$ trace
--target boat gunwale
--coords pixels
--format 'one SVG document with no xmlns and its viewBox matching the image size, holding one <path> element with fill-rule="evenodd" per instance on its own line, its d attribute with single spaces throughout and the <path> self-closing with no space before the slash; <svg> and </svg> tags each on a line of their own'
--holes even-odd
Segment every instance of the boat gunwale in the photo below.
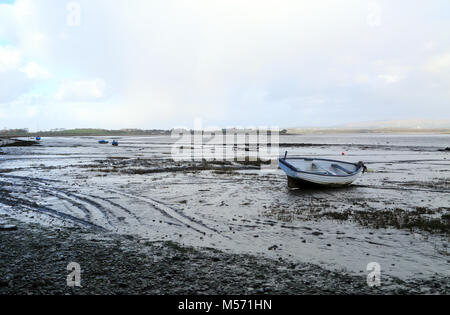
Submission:
<svg viewBox="0 0 450 315">
<path fill-rule="evenodd" d="M 290 168 L 292 170 L 296 172 L 301 173 L 315 175 L 321 176 L 336 177 L 351 177 L 356 175 L 360 172 L 363 167 L 362 165 L 359 165 L 358 169 L 351 173 L 346 175 L 342 175 L 336 174 L 337 175 L 327 174 L 323 174 L 311 172 L 300 170 L 285 160 L 290 159 L 296 159 L 324 161 L 335 162 L 353 165 L 354 166 L 358 166 L 358 164 L 349 162 L 345 162 L 336 160 L 326 159 L 315 158 L 299 157 L 290 157 L 288 158 L 279 158 L 279 162 Z"/>
</svg>

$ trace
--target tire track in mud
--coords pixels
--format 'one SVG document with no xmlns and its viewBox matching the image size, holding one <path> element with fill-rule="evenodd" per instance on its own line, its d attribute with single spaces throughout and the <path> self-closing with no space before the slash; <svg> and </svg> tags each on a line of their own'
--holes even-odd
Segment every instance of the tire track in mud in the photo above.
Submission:
<svg viewBox="0 0 450 315">
<path fill-rule="evenodd" d="M 55 197 L 59 200 L 63 200 L 68 202 L 71 206 L 74 206 L 80 210 L 85 214 L 85 218 L 89 221 L 92 221 L 92 215 L 90 211 L 82 204 L 70 198 L 62 196 L 59 194 L 41 189 L 40 188 L 41 193 L 42 191 L 48 195 Z M 67 209 L 70 210 L 70 209 L 71 208 Z"/>
<path fill-rule="evenodd" d="M 26 180 L 24 183 L 8 183 L 16 187 L 26 188 L 26 190 L 33 189 L 37 190 L 43 196 L 50 196 L 55 197 L 59 200 L 66 201 L 72 206 L 80 210 L 84 215 L 84 219 L 47 207 L 40 206 L 37 204 L 26 199 L 14 197 L 12 198 L 17 198 L 17 202 L 24 204 L 24 205 L 29 204 L 37 205 L 31 208 L 34 209 L 38 209 L 38 207 L 43 208 L 39 210 L 45 210 L 44 212 L 56 214 L 70 220 L 74 221 L 78 223 L 83 222 L 88 222 L 91 224 L 100 227 L 93 222 L 97 210 L 110 226 L 115 227 L 109 216 L 111 214 L 114 218 L 114 213 L 107 209 L 97 202 L 89 198 L 78 195 L 64 190 L 64 189 L 56 187 L 46 187 L 41 184 L 48 182 L 47 180 L 18 176 L 7 176 L 8 178 Z M 54 182 L 60 182 L 59 180 Z"/>
<path fill-rule="evenodd" d="M 92 195 L 88 195 L 93 198 L 99 199 L 110 204 L 115 207 L 122 210 L 123 211 L 134 218 L 134 219 L 140 223 L 142 223 L 141 218 L 140 218 L 134 213 L 130 211 L 130 210 L 119 204 L 110 200 L 107 198 Z"/>
<path fill-rule="evenodd" d="M 194 221 L 193 219 L 185 215 L 165 204 L 152 198 L 146 197 L 137 196 L 130 194 L 118 191 L 111 188 L 102 187 L 105 191 L 109 191 L 130 198 L 139 200 L 151 205 L 155 209 L 165 216 L 172 219 L 193 230 L 201 234 L 206 235 L 212 232 L 226 238 L 231 239 L 230 237 L 222 235 L 219 231 L 210 227 L 203 223 Z"/>
<path fill-rule="evenodd" d="M 45 206 L 42 206 L 28 200 L 12 196 L 8 193 L 2 192 L 0 194 L 1 198 L 0 199 L 0 203 L 3 204 L 14 207 L 21 206 L 28 210 L 46 214 L 47 215 L 61 219 L 67 220 L 81 225 L 95 229 L 103 230 L 104 228 L 91 222 L 76 217 L 69 214 L 63 213 Z"/>
<path fill-rule="evenodd" d="M 115 227 L 114 226 L 109 217 L 108 214 L 112 215 L 114 218 L 114 214 L 111 211 L 107 209 L 97 202 L 89 198 L 78 195 L 80 194 L 69 193 L 65 192 L 67 195 L 82 201 L 94 208 L 94 209 L 99 211 L 106 220 L 111 227 Z"/>
<path fill-rule="evenodd" d="M 44 191 L 48 194 L 67 201 L 72 205 L 78 208 L 87 214 L 89 220 L 92 221 L 93 219 L 93 213 L 86 206 L 79 202 L 79 201 L 83 202 L 88 205 L 95 210 L 98 210 L 103 216 L 110 226 L 114 227 L 114 225 L 110 218 L 110 216 L 114 218 L 118 217 L 114 212 L 108 209 L 96 201 L 94 199 L 99 199 L 103 201 L 107 202 L 115 207 L 120 209 L 124 211 L 128 214 L 132 216 L 138 221 L 140 222 L 138 217 L 130 211 L 124 207 L 105 198 L 100 197 L 96 196 L 78 193 L 74 193 L 66 191 L 60 188 L 53 188 L 53 191 L 59 192 L 59 195 L 53 192 Z M 66 195 L 67 197 L 61 196 Z"/>
<path fill-rule="evenodd" d="M 39 178 L 35 178 L 26 176 L 10 175 L 5 174 L 1 174 L 1 177 L 6 178 L 18 179 L 23 180 L 27 180 L 35 182 L 48 183 L 60 183 L 63 181 L 50 179 Z"/>
<path fill-rule="evenodd" d="M 19 183 L 15 182 L 11 185 L 22 187 L 26 187 L 27 191 L 31 188 L 39 191 L 41 195 L 45 194 L 67 202 L 72 206 L 76 207 L 84 213 L 86 219 L 81 219 L 69 214 L 64 213 L 47 207 L 42 207 L 41 211 L 54 214 L 75 222 L 101 227 L 92 222 L 95 214 L 89 207 L 100 212 L 111 227 L 115 227 L 109 216 L 117 218 L 113 211 L 109 210 L 98 202 L 92 199 L 99 199 L 110 204 L 114 207 L 123 211 L 141 223 L 140 218 L 121 205 L 106 198 L 78 193 L 69 192 L 62 188 L 58 187 L 44 187 L 50 183 L 61 183 L 61 181 L 21 176 L 8 175 L 3 177 L 11 179 L 18 179 L 25 182 Z M 153 199 L 136 196 L 105 187 L 100 188 L 107 191 L 130 198 L 140 200 L 150 205 L 165 216 L 176 221 L 178 223 L 204 235 L 212 232 L 221 235 L 220 232 L 202 223 L 196 221 L 165 204 L 164 203 Z M 25 199 L 18 199 L 17 202 L 24 204 L 30 203 Z M 37 207 L 32 208 L 37 210 Z"/>
<path fill-rule="evenodd" d="M 31 187 L 39 192 L 43 196 L 50 196 L 55 197 L 59 200 L 63 200 L 69 203 L 70 205 L 75 207 L 84 213 L 85 218 L 84 221 L 93 222 L 93 216 L 92 211 L 87 208 L 86 206 L 79 202 L 75 199 L 70 198 L 68 193 L 54 187 L 50 188 L 45 187 L 40 185 L 36 185 L 32 183 L 28 182 L 26 184 L 16 183 L 12 184 L 15 186 L 24 187 L 26 186 L 28 190 Z M 34 182 L 40 183 L 42 182 L 38 180 Z M 67 197 L 63 196 L 62 194 L 66 195 Z M 21 200 L 27 200 L 22 198 L 21 198 Z M 54 211 L 58 211 L 53 209 Z"/>
</svg>

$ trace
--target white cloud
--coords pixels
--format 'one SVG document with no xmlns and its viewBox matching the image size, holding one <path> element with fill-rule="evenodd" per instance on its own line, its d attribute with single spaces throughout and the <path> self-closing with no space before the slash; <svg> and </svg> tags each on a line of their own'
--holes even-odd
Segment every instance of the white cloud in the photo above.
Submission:
<svg viewBox="0 0 450 315">
<path fill-rule="evenodd" d="M 77 102 L 82 102 L 97 101 L 102 99 L 105 95 L 105 89 L 106 85 L 104 80 L 100 79 L 91 79 L 93 80 L 70 81 L 66 81 L 60 84 L 59 89 L 56 95 L 55 94 L 55 99 L 60 101 Z"/>
<path fill-rule="evenodd" d="M 21 62 L 22 58 L 22 56 L 19 50 L 13 47 L 9 46 L 3 47 L 0 44 L 0 72 L 4 72 L 12 70 L 16 70 L 19 66 Z"/>
<path fill-rule="evenodd" d="M 33 79 L 48 78 L 50 75 L 48 71 L 44 69 L 35 62 L 33 61 L 29 62 L 26 64 L 23 63 L 23 55 L 21 51 L 15 47 L 9 46 L 4 47 L 0 45 L 0 72 L 19 71 L 25 73 L 29 79 Z"/>
<path fill-rule="evenodd" d="M 50 77 L 50 73 L 46 70 L 44 69 L 34 62 L 29 62 L 28 64 L 20 68 L 20 71 L 24 72 L 30 80 L 31 79 L 46 79 Z"/>
<path fill-rule="evenodd" d="M 33 13 L 34 13 L 33 6 L 33 1 L 31 0 L 17 0 L 14 6 L 13 5 L 15 17 L 22 21 L 31 17 L 32 17 Z"/>
<path fill-rule="evenodd" d="M 31 118 L 36 116 L 38 112 L 38 110 L 37 106 L 29 106 L 26 108 L 26 112 L 27 116 Z"/>
<path fill-rule="evenodd" d="M 362 84 L 369 83 L 370 81 L 370 76 L 366 74 L 356 74 L 354 77 L 354 82 L 358 84 Z"/>
<path fill-rule="evenodd" d="M 427 51 L 432 51 L 434 48 L 435 50 L 436 44 L 434 41 L 426 41 L 424 44 L 424 49 Z"/>
<path fill-rule="evenodd" d="M 13 46 L 0 46 L 0 104 L 13 101 L 15 99 L 31 90 L 35 85 L 37 83 L 49 78 L 50 76 L 49 72 L 33 61 L 25 63 L 25 53 L 18 48 Z"/>
<path fill-rule="evenodd" d="M 399 82 L 402 78 L 403 77 L 399 74 L 382 74 L 377 76 L 377 78 L 381 80 L 385 83 L 387 84 L 391 84 Z"/>
<path fill-rule="evenodd" d="M 434 74 L 443 74 L 450 75 L 450 52 L 446 53 L 440 55 L 434 56 L 426 63 L 426 70 Z"/>
<path fill-rule="evenodd" d="M 307 2 L 298 0 L 224 1 L 213 0 L 179 1 L 134 0 L 98 1 L 79 0 L 81 7 L 81 26 L 73 27 L 67 24 L 67 1 L 49 0 L 17 0 L 15 5 L 0 6 L 0 36 L 13 44 L 19 57 L 8 50 L 8 59 L 0 60 L 0 67 L 14 72 L 0 77 L 9 87 L 0 87 L 0 101 L 15 98 L 28 89 L 39 90 L 40 86 L 29 84 L 44 78 L 53 82 L 42 87 L 50 95 L 61 122 L 75 121 L 81 125 L 88 123 L 103 126 L 170 127 L 174 124 L 189 125 L 195 117 L 202 116 L 206 124 L 272 124 L 292 126 L 323 121 L 340 123 L 348 119 L 347 112 L 352 111 L 352 120 L 387 119 L 396 112 L 428 115 L 432 113 L 450 114 L 447 80 L 437 80 L 437 73 L 444 76 L 448 73 L 448 56 L 441 52 L 450 45 L 450 13 L 450 2 L 436 1 L 417 3 L 413 6 L 406 0 L 376 0 L 378 9 L 368 4 L 375 2 L 356 0 Z M 90 121 L 88 117 L 96 117 L 107 108 L 112 108 L 100 121 Z M 283 112 L 274 115 L 274 108 L 283 106 Z M 357 117 L 354 108 L 358 108 L 361 114 Z M 62 126 L 50 119 L 56 128 Z M 346 100 L 338 104 L 331 100 Z"/>
</svg>

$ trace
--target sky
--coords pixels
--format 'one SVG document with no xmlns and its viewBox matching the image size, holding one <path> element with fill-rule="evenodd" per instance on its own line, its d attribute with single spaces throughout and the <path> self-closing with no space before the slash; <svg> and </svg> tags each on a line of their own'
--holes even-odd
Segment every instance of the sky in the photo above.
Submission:
<svg viewBox="0 0 450 315">
<path fill-rule="evenodd" d="M 450 0 L 391 1 L 333 0 L 304 1 L 298 0 L 85 0 L 75 1 L 53 0 L 0 0 L 0 128 L 27 128 L 31 130 L 59 128 L 155 128 L 190 127 L 200 119 L 204 126 L 233 127 L 272 126 L 289 127 L 332 126 L 361 121 L 450 118 Z"/>
</svg>

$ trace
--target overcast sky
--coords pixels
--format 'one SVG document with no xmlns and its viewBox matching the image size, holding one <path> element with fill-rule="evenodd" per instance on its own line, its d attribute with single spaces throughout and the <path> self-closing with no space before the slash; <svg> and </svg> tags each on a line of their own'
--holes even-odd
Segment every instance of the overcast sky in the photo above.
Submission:
<svg viewBox="0 0 450 315">
<path fill-rule="evenodd" d="M 286 0 L 190 0 L 182 1 L 160 0 L 97 0 L 75 1 L 51 0 L 0 0 L 0 127 L 38 129 L 85 127 L 120 128 L 132 127 L 149 128 L 192 127 L 195 118 L 202 118 L 205 126 L 328 126 L 360 121 L 424 118 L 450 118 L 450 0 L 404 1 L 320 0 L 316 1 Z"/>
</svg>

